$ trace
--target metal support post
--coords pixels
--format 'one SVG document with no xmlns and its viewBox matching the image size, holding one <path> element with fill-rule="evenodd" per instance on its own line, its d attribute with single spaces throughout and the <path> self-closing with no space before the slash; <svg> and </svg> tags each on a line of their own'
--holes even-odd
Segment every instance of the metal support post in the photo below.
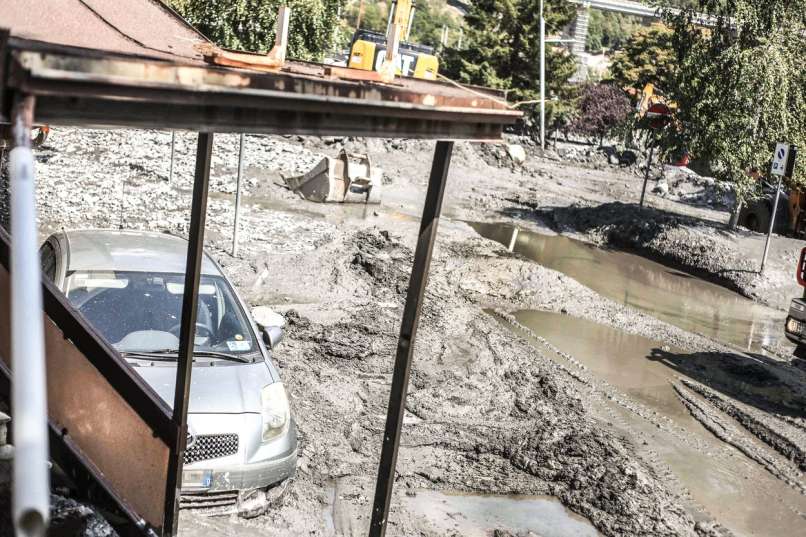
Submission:
<svg viewBox="0 0 806 537">
<path fill-rule="evenodd" d="M 779 176 L 775 195 L 772 202 L 774 203 L 769 227 L 760 268 L 760 273 L 764 272 L 766 262 L 771 241 L 771 237 L 774 228 L 779 200 L 779 196 L 781 188 L 783 176 Z"/>
<path fill-rule="evenodd" d="M 386 423 L 369 532 L 369 537 L 384 537 L 386 528 L 396 470 L 396 464 L 416 335 L 429 268 L 441 210 L 442 201 L 454 142 L 439 141 L 436 146 L 419 233 L 401 326 L 395 361 Z"/>
<path fill-rule="evenodd" d="M 171 184 L 173 181 L 174 168 L 175 150 L 175 131 L 171 131 L 171 150 L 170 157 L 169 176 L 168 180 Z"/>
<path fill-rule="evenodd" d="M 41 273 L 38 252 L 34 164 L 31 142 L 35 98 L 28 95 L 16 98 L 12 114 L 14 147 L 9 153 L 10 213 L 11 241 L 10 277 L 11 313 L 12 409 L 13 415 L 12 428 L 15 447 L 13 471 L 13 521 L 18 536 L 25 537 L 44 537 L 49 522 L 50 496 L 46 374 Z"/>
<path fill-rule="evenodd" d="M 654 145 L 650 150 L 648 157 L 647 164 L 640 201 L 640 207 L 644 207 L 645 194 L 650 174 L 654 149 Z"/>
<path fill-rule="evenodd" d="M 540 137 L 541 149 L 545 149 L 545 47 L 546 43 L 545 34 L 545 20 L 543 14 L 543 1 L 541 0 L 539 10 L 539 22 L 540 44 L 540 125 Z"/>
<path fill-rule="evenodd" d="M 240 140 L 238 162 L 236 182 L 235 209 L 233 228 L 232 247 L 232 256 L 237 257 L 238 248 L 239 216 L 241 201 L 241 183 L 243 167 L 243 161 L 245 141 L 245 135 L 241 133 Z"/>
<path fill-rule="evenodd" d="M 199 133 L 198 138 L 185 277 L 178 355 L 178 360 L 172 420 L 177 432 L 176 444 L 172 447 L 169 465 L 166 495 L 166 524 L 163 532 L 166 537 L 176 536 L 178 527 L 178 510 L 182 476 L 183 459 L 187 440 L 187 418 L 198 302 L 198 293 L 203 252 L 203 247 L 213 135 L 212 133 Z"/>
<path fill-rule="evenodd" d="M 519 228 L 515 227 L 514 226 L 512 233 L 510 242 L 508 247 L 508 251 L 510 252 L 514 252 L 514 249 L 517 242 L 517 240 L 519 233 Z"/>
</svg>

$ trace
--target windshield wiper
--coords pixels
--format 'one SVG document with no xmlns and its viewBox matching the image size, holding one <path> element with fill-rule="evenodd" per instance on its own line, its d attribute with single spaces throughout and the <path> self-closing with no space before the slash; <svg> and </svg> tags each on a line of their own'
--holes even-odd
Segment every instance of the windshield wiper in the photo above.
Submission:
<svg viewBox="0 0 806 537">
<path fill-rule="evenodd" d="M 176 361 L 178 358 L 178 351 L 175 349 L 161 349 L 152 351 L 127 351 L 121 352 L 121 355 L 127 358 L 131 358 L 150 359 L 164 361 Z M 194 358 L 198 357 L 205 358 L 214 358 L 243 363 L 250 363 L 254 361 L 248 358 L 226 353 L 211 351 L 200 351 L 198 350 L 193 353 Z"/>
<path fill-rule="evenodd" d="M 172 349 L 160 349 L 162 350 L 146 351 L 121 351 L 121 355 L 126 358 L 144 359 L 148 359 L 162 361 L 176 361 L 178 356 L 176 350 Z"/>
<path fill-rule="evenodd" d="M 216 358 L 242 363 L 250 363 L 254 360 L 244 357 L 232 354 L 225 353 L 212 351 L 194 351 L 194 357 L 212 358 Z"/>
</svg>

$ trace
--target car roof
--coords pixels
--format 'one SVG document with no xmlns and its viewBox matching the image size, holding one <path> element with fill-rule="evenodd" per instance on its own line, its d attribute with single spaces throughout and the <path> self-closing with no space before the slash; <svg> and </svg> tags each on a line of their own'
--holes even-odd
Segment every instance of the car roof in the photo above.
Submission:
<svg viewBox="0 0 806 537">
<path fill-rule="evenodd" d="M 124 231 L 110 230 L 80 230 L 78 231 L 63 231 L 50 236 L 56 240 L 68 259 L 67 271 L 106 270 L 144 272 L 185 273 L 188 242 L 185 239 L 164 233 L 128 230 Z M 222 275 L 220 269 L 205 252 L 202 261 L 201 273 L 207 275 Z"/>
</svg>

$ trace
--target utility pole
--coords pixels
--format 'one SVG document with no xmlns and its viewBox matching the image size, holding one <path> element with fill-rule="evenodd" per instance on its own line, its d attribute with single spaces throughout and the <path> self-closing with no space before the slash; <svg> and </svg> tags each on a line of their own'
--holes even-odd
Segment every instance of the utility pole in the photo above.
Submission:
<svg viewBox="0 0 806 537">
<path fill-rule="evenodd" d="M 545 149 L 545 31 L 544 8 L 544 1 L 540 0 L 539 7 L 539 22 L 540 44 L 540 131 L 540 137 L 541 149 Z"/>
<path fill-rule="evenodd" d="M 544 1 L 540 0 L 539 9 L 539 17 L 540 61 L 540 71 L 539 75 L 540 81 L 540 139 L 541 149 L 545 149 L 546 132 L 545 125 L 545 105 L 546 101 L 545 80 L 545 52 L 546 44 L 575 42 L 575 39 L 564 39 L 560 38 L 546 39 L 546 31 L 544 13 Z"/>
</svg>

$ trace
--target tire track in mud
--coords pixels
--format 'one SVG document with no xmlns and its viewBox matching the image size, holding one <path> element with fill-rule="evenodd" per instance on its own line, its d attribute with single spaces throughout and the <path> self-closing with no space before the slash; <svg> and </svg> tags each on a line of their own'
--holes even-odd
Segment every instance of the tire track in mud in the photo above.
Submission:
<svg viewBox="0 0 806 537">
<path fill-rule="evenodd" d="M 795 466 L 793 470 L 797 475 L 806 470 L 806 443 L 800 445 L 780 432 L 774 430 L 768 425 L 757 419 L 748 412 L 743 410 L 736 404 L 719 395 L 714 391 L 700 384 L 687 379 L 680 379 L 684 385 L 704 398 L 714 406 L 735 420 L 747 430 L 760 440 L 778 452 Z M 789 418 L 786 423 L 801 430 L 804 426 L 793 418 Z M 806 486 L 799 482 L 799 489 L 806 494 Z"/>
<path fill-rule="evenodd" d="M 554 367 L 577 382 L 589 388 L 587 396 L 595 399 L 604 405 L 598 408 L 611 418 L 608 424 L 628 433 L 636 439 L 644 435 L 621 414 L 616 413 L 610 405 L 614 405 L 654 426 L 656 429 L 672 436 L 678 441 L 700 452 L 705 451 L 705 445 L 690 435 L 681 433 L 671 419 L 631 399 L 625 394 L 619 393 L 618 388 L 590 373 L 590 369 L 570 354 L 565 352 L 520 322 L 511 314 L 500 309 L 488 310 L 493 316 L 498 317 L 500 322 L 507 323 L 529 340 L 533 340 L 542 345 L 551 353 L 570 363 L 571 368 L 555 360 L 549 360 Z M 647 463 L 658 480 L 675 489 L 680 498 L 690 511 L 698 514 L 697 518 L 704 518 L 708 520 L 698 520 L 694 527 L 698 535 L 705 537 L 734 537 L 733 533 L 719 523 L 706 507 L 694 499 L 689 489 L 684 485 L 657 451 L 645 439 L 640 447 L 630 440 L 625 438 L 634 445 L 635 449 L 642 451 L 642 457 Z M 588 403 L 595 403 L 590 398 Z"/>
<path fill-rule="evenodd" d="M 734 459 L 731 450 L 735 449 L 764 471 L 802 495 L 804 486 L 792 475 L 800 476 L 797 467 L 789 461 L 781 460 L 777 453 L 768 453 L 748 439 L 738 426 L 725 433 L 729 429 L 717 430 L 727 417 L 715 408 L 707 410 L 702 409 L 702 405 L 707 405 L 706 400 L 691 392 L 684 393 L 680 387 L 681 381 L 688 381 L 670 371 L 669 389 L 673 391 L 687 416 L 704 427 L 701 434 L 714 434 L 723 448 L 714 450 L 714 442 L 706 437 L 700 438 L 689 429 L 636 401 L 611 383 L 601 378 L 587 366 L 572 355 L 553 344 L 509 313 L 498 310 L 493 313 L 516 330 L 550 351 L 569 366 L 560 366 L 567 374 L 590 388 L 590 396 L 598 397 L 601 402 L 613 404 L 670 436 L 677 442 L 695 450 L 709 465 L 717 462 L 725 468 L 730 468 Z M 671 482 L 679 484 L 697 511 L 708 514 L 709 510 L 701 501 L 697 501 L 677 475 L 669 472 L 668 462 L 651 447 L 644 449 L 643 457 Z M 636 435 L 637 429 L 625 419 L 621 419 L 612 411 L 604 410 L 605 414 L 620 428 L 631 433 L 636 438 L 646 437 L 647 430 Z M 795 519 L 803 519 L 805 515 L 803 508 L 789 500 L 779 498 L 782 507 Z M 724 535 L 730 534 L 724 526 L 715 525 L 709 529 Z M 712 513 L 710 518 L 722 519 Z M 698 495 L 704 496 L 701 488 Z"/>
<path fill-rule="evenodd" d="M 680 399 L 695 419 L 722 441 L 732 446 L 757 463 L 777 478 L 802 494 L 806 494 L 806 486 L 797 479 L 792 477 L 793 473 L 797 474 L 797 470 L 789 465 L 783 464 L 770 454 L 765 453 L 752 442 L 746 438 L 742 432 L 721 416 L 716 407 L 696 397 L 692 391 L 688 390 L 676 382 L 673 387 Z M 695 384 L 682 378 L 682 383 L 690 387 Z M 793 512 L 800 512 L 793 508 Z"/>
</svg>

